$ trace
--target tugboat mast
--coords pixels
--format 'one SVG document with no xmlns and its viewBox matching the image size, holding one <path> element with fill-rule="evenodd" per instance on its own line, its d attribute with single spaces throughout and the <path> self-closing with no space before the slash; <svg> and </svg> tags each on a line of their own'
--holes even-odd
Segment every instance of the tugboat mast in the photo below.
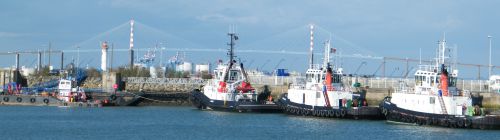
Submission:
<svg viewBox="0 0 500 140">
<path fill-rule="evenodd" d="M 442 43 L 440 47 L 440 63 L 443 64 L 445 63 L 445 56 L 446 42 L 446 36 L 444 35 Z"/>
<path fill-rule="evenodd" d="M 310 24 L 310 62 L 309 60 L 310 65 L 309 68 L 312 69 L 314 64 L 313 65 L 314 61 L 313 47 L 314 45 L 314 24 Z"/>
<path fill-rule="evenodd" d="M 230 36 L 230 43 L 227 44 L 231 47 L 230 48 L 228 51 L 229 59 L 228 66 L 225 71 L 224 73 L 223 80 L 225 82 L 227 81 L 228 77 L 229 70 L 231 69 L 234 63 L 234 49 L 235 41 L 238 40 L 238 36 L 233 32 L 227 34 Z"/>
<path fill-rule="evenodd" d="M 325 43 L 325 48 L 324 53 L 325 51 L 324 58 L 324 63 L 323 65 L 325 70 L 329 67 L 330 63 L 330 55 L 331 51 L 330 40 L 327 40 Z"/>
<path fill-rule="evenodd" d="M 442 41 L 438 41 L 438 46 L 436 58 L 436 68 L 440 68 L 439 67 L 444 65 L 445 63 L 445 58 L 446 42 L 446 37 L 444 34 Z"/>
<path fill-rule="evenodd" d="M 228 33 L 228 35 L 229 35 L 231 39 L 230 38 L 230 43 L 228 44 L 230 47 L 229 52 L 228 50 L 228 54 L 230 58 L 229 60 L 231 60 L 228 62 L 233 63 L 234 57 L 235 57 L 234 54 L 234 49 L 235 41 L 238 40 L 238 36 L 233 32 L 234 33 Z"/>
</svg>

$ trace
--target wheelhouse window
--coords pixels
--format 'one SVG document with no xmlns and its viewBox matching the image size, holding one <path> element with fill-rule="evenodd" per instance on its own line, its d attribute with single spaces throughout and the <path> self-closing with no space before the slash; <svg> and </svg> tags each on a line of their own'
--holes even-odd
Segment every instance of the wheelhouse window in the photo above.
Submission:
<svg viewBox="0 0 500 140">
<path fill-rule="evenodd" d="M 449 77 L 448 81 L 449 80 L 448 88 L 449 87 L 455 87 L 457 82 L 457 78 L 455 77 Z"/>
<path fill-rule="evenodd" d="M 341 76 L 338 74 L 334 74 L 332 75 L 333 79 L 333 81 L 332 79 L 333 83 L 340 83 L 341 79 Z"/>
<path fill-rule="evenodd" d="M 238 71 L 232 70 L 231 69 L 230 74 L 229 80 L 232 81 L 236 81 L 239 75 L 238 76 Z"/>
<path fill-rule="evenodd" d="M 306 74 L 306 81 L 311 82 L 312 82 L 312 75 L 310 74 Z"/>
<path fill-rule="evenodd" d="M 424 84 L 422 83 L 427 83 L 427 77 L 423 76 L 415 76 L 415 80 L 416 82 L 414 83 L 418 86 L 422 86 Z"/>
</svg>

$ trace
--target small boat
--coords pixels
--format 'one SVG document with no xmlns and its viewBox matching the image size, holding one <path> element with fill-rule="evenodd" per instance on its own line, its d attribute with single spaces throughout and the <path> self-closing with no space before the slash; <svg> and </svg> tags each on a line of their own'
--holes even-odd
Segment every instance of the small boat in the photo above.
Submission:
<svg viewBox="0 0 500 140">
<path fill-rule="evenodd" d="M 234 49 L 235 41 L 238 40 L 238 36 L 234 33 L 229 33 L 230 39 L 228 57 L 229 55 L 229 62 L 224 63 L 220 60 L 218 65 L 214 71 L 213 78 L 207 81 L 207 83 L 200 89 L 196 89 L 191 92 L 191 101 L 196 108 L 204 110 L 202 109 L 225 111 L 248 112 L 282 112 L 273 101 L 268 100 L 270 93 L 268 92 L 259 93 L 255 88 L 253 88 L 243 67 L 243 63 L 237 63 L 234 54 Z"/>
<path fill-rule="evenodd" d="M 0 105 L 9 105 L 32 106 L 49 106 L 72 107 L 91 107 L 114 106 L 132 106 L 137 104 L 142 98 L 140 98 L 142 93 L 135 94 L 118 92 L 120 93 L 86 93 L 83 89 L 76 85 L 74 81 L 67 79 L 59 79 L 56 92 L 52 92 L 50 95 L 47 91 L 40 94 L 26 93 L 22 93 L 21 91 L 13 92 L 7 92 L 0 94 Z"/>
<path fill-rule="evenodd" d="M 74 88 L 71 80 L 63 79 L 59 79 L 58 88 L 57 86 L 58 93 L 54 92 L 51 94 L 44 92 L 41 94 L 33 94 L 23 93 L 19 90 L 15 92 L 7 92 L 0 95 L 1 100 L 0 103 L 2 105 L 9 105 L 32 106 L 53 106 L 76 107 L 100 107 L 103 105 L 98 102 L 93 102 L 87 99 L 87 97 L 83 89 L 79 88 L 78 87 Z"/>
<path fill-rule="evenodd" d="M 82 87 L 76 86 L 76 83 L 71 80 L 63 79 L 59 79 L 58 91 L 59 91 L 56 97 L 58 99 L 61 101 L 63 106 L 72 106 L 77 105 L 81 107 L 86 104 L 89 108 L 91 103 L 98 104 L 93 106 L 134 106 L 138 104 L 142 99 L 143 92 L 136 93 L 122 92 L 114 92 L 110 93 L 102 92 L 98 92 L 86 93 Z"/>
<path fill-rule="evenodd" d="M 322 68 L 318 64 L 313 64 L 313 60 L 312 45 L 310 50 L 311 56 L 310 67 L 307 69 L 305 82 L 298 82 L 290 85 L 287 93 L 282 94 L 282 95 L 277 102 L 283 110 L 289 114 L 304 116 L 312 116 L 334 118 L 368 119 L 383 119 L 383 116 L 380 112 L 378 106 L 368 106 L 367 101 L 358 93 L 353 92 L 349 86 L 346 87 L 342 82 L 342 68 L 337 67 L 333 67 L 330 64 L 330 54 L 333 50 L 330 46 L 330 40 L 325 43 L 324 59 Z M 314 29 L 312 25 L 310 29 Z"/>
<path fill-rule="evenodd" d="M 457 83 L 458 71 L 451 61 L 447 60 L 451 57 L 445 55 L 448 50 L 445 39 L 439 42 L 438 55 L 434 65 L 421 65 L 414 75 L 415 85 L 411 89 L 405 82 L 401 82 L 399 87 L 390 97 L 386 97 L 379 105 L 383 113 L 388 121 L 398 122 L 411 124 L 437 126 L 459 128 L 500 129 L 500 116 L 490 114 L 474 103 L 469 92 L 465 92 L 457 88 L 456 83 Z"/>
</svg>

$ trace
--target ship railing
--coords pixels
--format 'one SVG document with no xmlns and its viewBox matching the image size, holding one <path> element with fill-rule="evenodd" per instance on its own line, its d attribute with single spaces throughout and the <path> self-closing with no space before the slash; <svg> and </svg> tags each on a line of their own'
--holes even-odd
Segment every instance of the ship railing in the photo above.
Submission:
<svg viewBox="0 0 500 140">
<path fill-rule="evenodd" d="M 312 64 L 310 65 L 312 69 L 319 69 L 320 67 L 320 65 L 318 64 Z"/>
<path fill-rule="evenodd" d="M 439 70 L 437 69 L 439 68 L 434 65 L 419 65 L 419 70 L 426 71 L 430 71 Z"/>
<path fill-rule="evenodd" d="M 400 80 L 398 81 L 399 85 L 397 88 L 394 88 L 395 92 L 404 93 L 416 93 L 413 91 L 416 91 L 412 88 L 409 88 L 411 87 L 407 84 L 409 83 L 405 81 L 407 80 Z"/>
<path fill-rule="evenodd" d="M 290 84 L 290 88 L 298 89 L 303 90 L 307 87 L 306 86 L 305 84 Z"/>
<path fill-rule="evenodd" d="M 248 80 L 253 84 L 266 85 L 288 85 L 292 83 L 305 83 L 305 77 L 301 76 L 275 76 L 257 75 L 252 75 L 254 76 L 249 76 Z"/>
<path fill-rule="evenodd" d="M 363 86 L 367 86 L 371 88 L 392 88 L 394 89 L 400 86 L 399 83 L 401 80 L 405 81 L 409 85 L 414 86 L 416 82 L 413 77 L 406 78 L 390 77 L 357 77 L 357 81 L 361 83 Z M 273 85 L 289 85 L 293 83 L 305 83 L 306 80 L 304 76 L 288 76 L 284 77 L 268 76 L 250 76 L 249 78 L 252 84 Z M 458 79 L 456 82 L 456 86 L 458 89 L 467 90 L 474 92 L 497 92 L 497 89 L 488 88 L 489 84 L 487 80 L 476 80 Z M 352 85 L 354 82 L 356 77 L 343 76 L 342 81 L 345 85 Z"/>
<path fill-rule="evenodd" d="M 467 97 L 472 97 L 472 92 L 468 90 L 460 90 L 462 91 L 458 91 L 460 92 L 462 96 Z"/>
</svg>

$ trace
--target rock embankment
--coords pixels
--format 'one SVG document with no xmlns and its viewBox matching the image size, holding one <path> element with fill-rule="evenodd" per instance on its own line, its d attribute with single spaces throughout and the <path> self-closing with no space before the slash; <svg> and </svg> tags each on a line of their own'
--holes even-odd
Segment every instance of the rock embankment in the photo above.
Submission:
<svg viewBox="0 0 500 140">
<path fill-rule="evenodd" d="M 100 77 L 87 77 L 85 81 L 83 82 L 81 86 L 84 88 L 102 88 L 102 78 Z"/>
<path fill-rule="evenodd" d="M 147 92 L 189 92 L 193 90 L 194 89 L 198 89 L 203 85 L 205 84 L 205 80 L 201 79 L 179 78 L 157 78 L 135 77 L 126 77 L 128 78 L 123 78 L 123 80 L 125 84 L 124 86 L 125 90 L 130 91 L 137 91 L 141 90 Z"/>
<path fill-rule="evenodd" d="M 26 77 L 27 81 L 28 87 L 31 87 L 35 85 L 36 84 L 47 82 L 53 79 L 57 79 L 60 77 L 56 76 L 35 76 L 37 77 L 33 76 L 29 76 L 31 77 Z"/>
<path fill-rule="evenodd" d="M 193 90 L 194 89 L 198 89 L 202 85 L 198 84 L 173 84 L 147 83 L 126 83 L 125 88 L 128 91 L 139 91 L 141 90 L 147 92 L 189 92 Z"/>
</svg>

